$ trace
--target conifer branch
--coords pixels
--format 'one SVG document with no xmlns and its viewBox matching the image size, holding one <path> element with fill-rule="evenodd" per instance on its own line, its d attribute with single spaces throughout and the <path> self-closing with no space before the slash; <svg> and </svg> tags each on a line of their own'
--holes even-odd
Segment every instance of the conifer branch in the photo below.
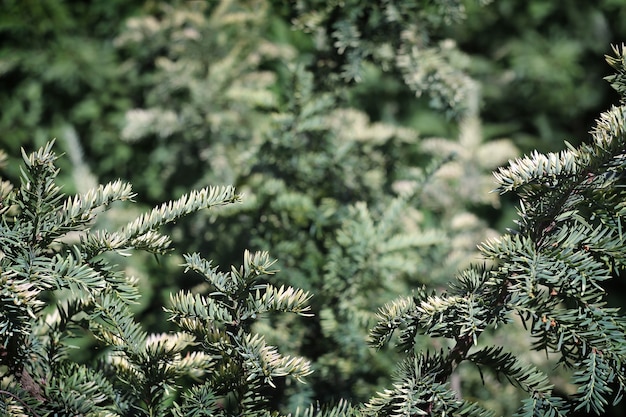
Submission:
<svg viewBox="0 0 626 417">
<path fill-rule="evenodd" d="M 186 194 L 177 200 L 165 203 L 132 221 L 116 232 L 99 231 L 89 234 L 81 240 L 82 245 L 86 250 L 86 257 L 92 257 L 107 251 L 115 251 L 123 253 L 124 250 L 133 249 L 138 249 L 159 254 L 166 252 L 171 244 L 170 238 L 157 232 L 158 228 L 196 211 L 203 209 L 210 209 L 241 201 L 241 196 L 235 193 L 234 187 L 229 186 L 225 187 L 209 187 Z"/>
<path fill-rule="evenodd" d="M 58 228 L 61 232 L 65 229 L 71 230 L 79 225 L 88 225 L 96 216 L 96 209 L 110 204 L 115 201 L 132 201 L 135 195 L 130 184 L 117 180 L 90 190 L 83 195 L 77 195 L 66 200 L 58 214 Z"/>
<path fill-rule="evenodd" d="M 616 275 L 616 265 L 623 269 L 625 248 L 621 224 L 622 208 L 615 203 L 624 199 L 623 175 L 626 168 L 626 107 L 614 107 L 601 115 L 592 133 L 592 143 L 546 155 L 536 153 L 517 159 L 495 173 L 499 192 L 515 191 L 520 197 L 519 230 L 481 244 L 479 248 L 485 257 L 495 263 L 494 269 L 481 270 L 473 266 L 461 273 L 447 295 L 421 295 L 410 302 L 404 298 L 388 305 L 379 313 L 380 320 L 371 333 L 373 345 L 379 347 L 388 340 L 395 329 L 400 329 L 402 349 L 411 353 L 415 345 L 414 339 L 419 333 L 451 339 L 454 343 L 449 352 L 439 354 L 417 353 L 419 360 L 415 362 L 420 376 L 429 375 L 434 383 L 445 384 L 464 360 L 501 374 L 530 395 L 516 415 L 567 415 L 570 411 L 582 409 L 599 415 L 610 402 L 621 399 L 624 386 L 622 359 L 625 345 L 626 321 L 617 310 L 607 305 L 603 283 Z M 554 396 L 552 384 L 543 372 L 494 346 L 471 352 L 486 327 L 511 323 L 510 314 L 518 314 L 534 341 L 533 348 L 560 355 L 560 363 L 575 368 L 572 382 L 578 386 L 578 395 L 573 402 Z M 385 393 L 375 404 L 377 416 L 395 400 L 408 401 L 400 389 Z M 429 412 L 436 406 L 435 396 L 420 409 Z M 428 389 L 424 388 L 415 397 L 427 395 Z"/>
<path fill-rule="evenodd" d="M 13 393 L 5 390 L 0 390 L 0 395 L 3 395 L 8 396 L 19 402 L 23 407 L 27 409 L 29 414 L 34 417 L 39 417 L 39 415 L 27 404 L 23 401 L 20 397 Z"/>
</svg>

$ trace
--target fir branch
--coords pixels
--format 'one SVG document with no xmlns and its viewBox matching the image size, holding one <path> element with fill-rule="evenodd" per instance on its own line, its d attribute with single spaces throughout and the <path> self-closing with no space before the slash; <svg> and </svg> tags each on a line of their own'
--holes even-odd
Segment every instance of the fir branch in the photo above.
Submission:
<svg viewBox="0 0 626 417">
<path fill-rule="evenodd" d="M 575 373 L 572 380 L 579 385 L 578 392 L 578 404 L 574 411 L 584 409 L 587 413 L 592 412 L 599 415 L 605 411 L 605 408 L 608 404 L 608 399 L 614 391 L 611 385 L 615 378 L 615 374 L 613 370 L 616 364 L 612 364 L 605 359 L 605 355 L 597 349 L 593 348 L 589 355 L 579 364 L 580 368 Z"/>
<path fill-rule="evenodd" d="M 59 171 L 55 166 L 56 156 L 52 150 L 55 141 L 51 141 L 36 152 L 29 155 L 22 149 L 22 155 L 25 168 L 20 167 L 21 175 L 21 185 L 15 197 L 15 203 L 19 208 L 19 221 L 24 222 L 24 227 L 29 229 L 30 236 L 27 241 L 32 251 L 37 253 L 47 246 L 56 236 L 52 231 L 54 223 L 54 213 L 62 198 L 60 188 L 54 183 Z"/>
<path fill-rule="evenodd" d="M 41 279 L 37 282 L 43 289 L 54 290 L 67 289 L 73 292 L 77 291 L 86 299 L 92 299 L 103 291 L 107 287 L 107 283 L 103 275 L 70 254 L 64 257 L 58 253 L 55 257 L 50 260 L 50 265 L 44 267 L 50 274 L 41 274 Z"/>
<path fill-rule="evenodd" d="M 283 286 L 277 288 L 269 284 L 262 286 L 257 286 L 255 297 L 255 303 L 254 310 L 255 314 L 260 314 L 271 311 L 284 312 L 292 312 L 307 317 L 311 317 L 309 302 L 313 294 L 301 290 Z M 261 289 L 264 290 L 261 295 Z"/>
<path fill-rule="evenodd" d="M 184 254 L 185 263 L 183 265 L 185 268 L 184 272 L 191 270 L 201 274 L 210 285 L 210 290 L 226 294 L 230 293 L 236 290 L 238 284 L 237 280 L 233 280 L 229 273 L 220 272 L 217 267 L 213 267 L 211 261 L 205 260 L 198 252 L 193 254 Z"/>
<path fill-rule="evenodd" d="M 66 362 L 57 368 L 52 376 L 46 380 L 46 407 L 59 413 L 66 413 L 70 415 L 84 415 L 105 411 L 116 395 L 113 385 L 99 370 L 90 369 L 86 366 Z"/>
<path fill-rule="evenodd" d="M 133 315 L 126 305 L 119 302 L 119 298 L 106 294 L 96 302 L 90 325 L 95 336 L 99 338 L 108 345 L 126 352 L 135 357 L 142 356 L 142 346 L 147 337 L 146 333 L 138 323 L 134 319 Z"/>
<path fill-rule="evenodd" d="M 232 307 L 227 300 L 221 300 L 214 297 L 205 297 L 199 294 L 194 294 L 187 292 L 181 291 L 175 295 L 170 295 L 170 300 L 171 308 L 166 308 L 164 311 L 170 314 L 169 320 L 175 322 L 182 328 L 188 331 L 201 333 L 204 330 L 208 330 L 213 324 L 220 325 L 232 324 L 235 320 L 233 314 Z M 212 294 L 215 296 L 219 294 Z"/>
<path fill-rule="evenodd" d="M 239 354 L 243 358 L 248 380 L 260 379 L 264 382 L 275 388 L 272 378 L 285 376 L 289 375 L 300 381 L 312 372 L 309 361 L 303 358 L 286 356 L 279 354 L 276 348 L 272 346 L 268 346 L 262 336 L 257 334 L 249 334 L 240 339 Z"/>
<path fill-rule="evenodd" d="M 183 392 L 180 404 L 175 402 L 172 409 L 173 416 L 178 417 L 212 417 L 219 414 L 221 407 L 218 396 L 213 389 L 210 383 L 203 383 L 205 384 L 195 386 L 190 389 Z"/>
<path fill-rule="evenodd" d="M 241 197 L 235 193 L 234 187 L 228 186 L 226 187 L 207 187 L 197 191 L 193 191 L 184 195 L 177 200 L 165 203 L 126 225 L 119 233 L 128 240 L 135 238 L 145 233 L 193 212 L 206 208 L 212 208 L 240 201 Z"/>
<path fill-rule="evenodd" d="M 370 346 L 380 349 L 390 340 L 396 330 L 408 322 L 415 313 L 416 306 L 414 297 L 400 297 L 380 308 L 377 314 L 378 322 L 370 331 L 370 335 L 369 342 Z M 406 338 L 412 342 L 414 334 Z"/>
<path fill-rule="evenodd" d="M 543 154 L 536 151 L 532 152 L 530 156 L 516 159 L 510 162 L 508 167 L 499 169 L 494 175 L 496 181 L 499 185 L 497 191 L 502 193 L 511 191 L 515 191 L 523 187 L 527 187 L 526 192 L 533 192 L 529 185 L 540 184 L 543 180 L 543 184 L 553 188 L 565 180 L 580 174 L 582 162 L 576 158 L 576 154 L 573 150 L 569 149 L 558 153 L 551 153 Z"/>
<path fill-rule="evenodd" d="M 239 403 L 233 407 L 251 415 L 266 415 L 267 397 L 261 392 L 264 386 L 274 386 L 274 380 L 291 374 L 298 381 L 311 373 L 310 363 L 302 357 L 279 355 L 277 348 L 266 344 L 262 336 L 248 332 L 256 315 L 272 311 L 289 311 L 305 316 L 309 314 L 310 293 L 287 286 L 276 287 L 259 281 L 276 272 L 272 267 L 275 262 L 267 252 L 245 252 L 242 266 L 223 274 L 197 254 L 186 256 L 187 268 L 200 272 L 209 283 L 211 292 L 206 296 L 184 292 L 172 297 L 171 319 L 187 331 L 149 335 L 136 320 L 128 304 L 138 297 L 137 282 L 118 271 L 103 257 L 94 258 L 105 252 L 136 248 L 161 253 L 171 244 L 170 237 L 158 232 L 157 228 L 193 211 L 229 204 L 240 200 L 232 187 L 209 187 L 158 207 L 116 232 L 87 230 L 95 218 L 98 208 L 119 200 L 130 200 L 133 196 L 129 185 L 117 182 L 96 188 L 82 195 L 64 199 L 54 181 L 56 172 L 51 145 L 24 159 L 22 192 L 11 197 L 21 203 L 18 220 L 12 223 L 2 222 L 2 251 L 0 273 L 0 332 L 3 336 L 0 358 L 8 373 L 19 381 L 14 387 L 41 401 L 32 413 L 62 413 L 116 416 L 131 412 L 165 416 L 182 378 L 206 378 L 208 391 L 197 391 L 196 400 L 205 402 L 216 415 L 224 403 L 212 401 L 208 392 L 219 392 L 220 396 L 234 395 Z M 90 332 L 105 350 L 98 370 L 74 363 L 67 344 L 76 332 Z M 51 245 L 63 233 L 82 232 L 79 245 Z M 32 373 L 40 382 L 28 382 L 26 377 Z M 44 302 L 42 294 L 51 295 L 52 303 Z M 39 397 L 39 389 L 46 391 L 46 398 Z M 47 303 L 50 309 L 42 313 Z"/>
<path fill-rule="evenodd" d="M 553 386 L 545 374 L 531 365 L 525 364 L 508 352 L 504 352 L 502 347 L 488 347 L 467 355 L 466 359 L 474 363 L 479 366 L 483 365 L 488 367 L 497 373 L 503 375 L 510 381 L 521 388 L 526 392 L 532 395 L 549 396 L 552 390 Z"/>
<path fill-rule="evenodd" d="M 298 409 L 293 417 L 358 417 L 362 415 L 358 408 L 354 407 L 346 400 L 342 398 L 338 404 L 332 407 L 328 406 L 323 407 L 319 406 L 315 407 L 312 405 L 302 412 Z M 288 417 L 292 417 L 290 414 Z"/>
<path fill-rule="evenodd" d="M 412 356 L 408 358 L 399 365 L 393 389 L 381 392 L 362 407 L 364 415 L 375 416 L 402 416 L 425 415 L 452 415 L 484 417 L 492 416 L 495 414 L 476 405 L 458 399 L 456 393 L 452 392 L 446 384 L 437 381 L 439 375 L 446 366 L 442 353 L 430 356 L 426 354 L 418 356 Z"/>
<path fill-rule="evenodd" d="M 115 201 L 132 201 L 135 195 L 130 184 L 117 180 L 90 190 L 87 193 L 68 198 L 63 204 L 57 215 L 58 216 L 56 228 L 60 234 L 66 231 L 76 230 L 81 225 L 88 225 L 95 217 L 97 208 L 108 205 Z"/>
<path fill-rule="evenodd" d="M 21 404 L 28 412 L 31 417 L 39 417 L 39 415 L 23 400 L 18 396 L 12 392 L 0 389 L 0 395 L 3 395 L 8 396 L 12 398 Z"/>
<path fill-rule="evenodd" d="M 622 43 L 620 46 L 616 45 L 612 45 L 613 56 L 609 55 L 605 55 L 605 58 L 608 64 L 616 70 L 616 74 L 611 75 L 604 78 L 618 92 L 622 98 L 623 101 L 626 96 L 626 45 Z"/>
<path fill-rule="evenodd" d="M 158 207 L 130 222 L 119 231 L 112 233 L 104 231 L 88 235 L 81 241 L 87 252 L 87 257 L 94 257 L 101 253 L 112 250 L 118 252 L 129 249 L 139 249 L 150 252 L 162 253 L 168 249 L 171 242 L 169 237 L 157 233 L 156 229 L 181 217 L 202 209 L 208 209 L 239 202 L 241 198 L 235 191 L 233 187 L 209 187 L 186 194 L 177 200 L 165 203 Z"/>
<path fill-rule="evenodd" d="M 522 405 L 518 411 L 514 415 L 514 417 L 533 417 L 537 416 L 554 417 L 567 417 L 569 413 L 563 410 L 568 410 L 566 401 L 558 397 L 539 395 L 535 395 L 523 400 Z"/>
</svg>

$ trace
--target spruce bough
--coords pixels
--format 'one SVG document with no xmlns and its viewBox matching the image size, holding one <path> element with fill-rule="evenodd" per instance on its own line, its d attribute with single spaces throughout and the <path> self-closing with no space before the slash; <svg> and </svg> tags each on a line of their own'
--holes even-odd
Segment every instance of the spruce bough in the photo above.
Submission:
<svg viewBox="0 0 626 417">
<path fill-rule="evenodd" d="M 36 153 L 24 156 L 21 187 L 2 194 L 2 222 L 0 226 L 0 369 L 2 380 L 0 391 L 0 414 L 8 416 L 157 416 L 256 415 L 265 414 L 266 399 L 261 389 L 273 386 L 273 378 L 291 376 L 299 380 L 310 373 L 309 361 L 299 357 L 284 356 L 249 329 L 256 316 L 275 311 L 307 315 L 309 294 L 290 287 L 277 288 L 265 281 L 274 272 L 268 252 L 245 252 L 242 266 L 223 273 L 196 253 L 185 256 L 185 268 L 201 275 L 207 289 L 201 293 L 182 291 L 172 297 L 166 311 L 180 331 L 148 335 L 135 319 L 130 306 L 140 297 L 137 282 L 111 263 L 110 253 L 128 254 L 135 249 L 161 255 L 170 250 L 171 239 L 158 231 L 160 227 L 192 212 L 236 203 L 241 199 L 232 187 L 208 187 L 157 207 L 116 231 L 92 230 L 92 225 L 104 208 L 117 201 L 130 201 L 134 197 L 129 184 L 117 181 L 73 197 L 65 197 L 55 182 L 58 171 L 51 141 Z M 92 340 L 100 354 L 86 363 L 77 363 L 72 356 L 72 345 L 78 336 Z"/>
<path fill-rule="evenodd" d="M 113 265 L 108 254 L 142 250 L 161 255 L 171 249 L 171 239 L 159 231 L 160 226 L 198 210 L 231 204 L 241 200 L 232 187 L 208 187 L 156 208 L 118 230 L 92 230 L 93 221 L 113 202 L 133 200 L 131 186 L 118 180 L 76 197 L 65 197 L 54 181 L 58 173 L 51 143 L 25 158 L 20 186 L 12 190 L 4 186 L 1 191 L 0 258 L 0 413 L 10 416 L 144 416 L 278 415 L 268 410 L 268 393 L 277 378 L 288 376 L 301 380 L 312 371 L 306 359 L 282 355 L 250 327 L 257 316 L 270 312 L 291 312 L 306 316 L 311 295 L 295 288 L 271 286 L 272 262 L 267 252 L 245 252 L 242 265 L 224 273 L 199 254 L 186 254 L 184 268 L 203 277 L 206 286 L 202 292 L 179 291 L 165 310 L 179 331 L 148 335 L 129 309 L 139 296 L 136 282 Z M 602 114 L 592 132 L 591 143 L 548 154 L 532 153 L 495 172 L 499 192 L 515 192 L 520 198 L 518 228 L 479 246 L 490 266 L 473 266 L 460 273 L 445 293 L 428 293 L 422 288 L 383 307 L 370 336 L 371 346 L 381 347 L 393 340 L 407 356 L 396 371 L 396 383 L 361 406 L 352 406 L 345 402 L 327 410 L 309 409 L 303 415 L 327 416 L 361 415 L 382 416 L 445 415 L 492 416 L 477 402 L 466 401 L 450 382 L 463 363 L 472 363 L 481 374 L 490 372 L 504 377 L 528 395 L 516 414 L 520 416 L 566 416 L 577 410 L 600 415 L 609 404 L 621 401 L 625 387 L 626 322 L 618 309 L 608 305 L 603 283 L 622 274 L 625 258 L 622 218 L 626 213 L 624 171 L 626 164 L 626 101 Z M 483 344 L 483 334 L 512 326 L 518 321 L 524 326 L 535 349 L 557 359 L 558 367 L 566 368 L 574 391 L 566 395 L 558 394 L 547 372 L 509 351 L 505 345 Z M 103 354 L 85 363 L 72 360 L 71 345 L 76 336 L 91 338 Z M 621 46 L 608 61 L 618 72 L 607 79 L 623 97 L 626 92 L 626 50 Z M 439 352 L 420 351 L 415 340 L 425 336 L 449 340 Z"/>
<path fill-rule="evenodd" d="M 578 410 L 596 414 L 602 413 L 608 404 L 621 401 L 625 386 L 626 321 L 618 309 L 608 305 L 602 283 L 623 273 L 625 253 L 622 219 L 625 213 L 626 109 L 623 98 L 621 106 L 612 108 L 600 116 L 592 132 L 592 142 L 576 148 L 570 145 L 562 152 L 545 154 L 535 153 L 516 160 L 495 173 L 499 192 L 515 192 L 520 198 L 518 227 L 502 237 L 482 243 L 479 247 L 485 258 L 495 264 L 494 268 L 474 267 L 462 271 L 445 294 L 431 294 L 421 291 L 387 305 L 379 312 L 380 322 L 371 332 L 371 344 L 377 348 L 388 342 L 394 332 L 399 331 L 398 346 L 408 353 L 407 360 L 400 368 L 394 388 L 382 393 L 367 404 L 365 410 L 376 415 L 489 415 L 487 411 L 459 399 L 459 394 L 451 391 L 449 381 L 461 362 L 473 363 L 481 373 L 489 371 L 503 377 L 528 394 L 516 416 L 564 416 Z M 479 339 L 484 332 L 512 324 L 515 318 L 522 322 L 532 342 L 532 348 L 558 359 L 558 365 L 571 371 L 570 381 L 577 389 L 569 396 L 556 395 L 553 383 L 545 372 L 508 352 L 509 346 L 482 346 Z M 451 347 L 435 353 L 415 352 L 415 339 L 423 335 L 451 340 Z M 623 46 L 607 61 L 617 69 L 617 74 L 607 79 L 624 95 L 625 53 Z"/>
</svg>

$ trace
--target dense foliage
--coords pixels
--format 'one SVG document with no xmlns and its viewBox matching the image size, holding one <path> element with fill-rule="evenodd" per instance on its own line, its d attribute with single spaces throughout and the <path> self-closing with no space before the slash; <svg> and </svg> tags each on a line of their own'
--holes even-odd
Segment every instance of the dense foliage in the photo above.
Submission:
<svg viewBox="0 0 626 417">
<path fill-rule="evenodd" d="M 2 248 L 2 311 L 1 315 L 3 386 L 2 414 L 11 416 L 44 415 L 211 415 L 221 410 L 232 414 L 254 415 L 253 410 L 263 410 L 264 398 L 260 390 L 265 385 L 274 386 L 272 378 L 290 375 L 299 379 L 311 373 L 308 362 L 302 358 L 282 356 L 259 335 L 250 331 L 250 325 L 257 315 L 278 311 L 307 314 L 309 294 L 289 287 L 276 287 L 262 281 L 265 276 L 273 274 L 272 261 L 266 252 L 245 252 L 242 266 L 223 273 L 198 254 L 186 255 L 184 266 L 202 276 L 207 283 L 203 293 L 184 291 L 172 295 L 166 312 L 180 330 L 176 332 L 148 334 L 134 318 L 130 307 L 140 295 L 135 278 L 124 275 L 105 255 L 109 253 L 123 254 L 131 250 L 143 250 L 157 254 L 168 251 L 171 240 L 159 232 L 160 226 L 197 210 L 235 203 L 240 199 L 232 187 L 212 187 L 193 192 L 155 208 L 116 231 L 90 229 L 91 224 L 104 206 L 134 198 L 130 185 L 119 181 L 101 186 L 82 195 L 64 197 L 56 183 L 55 157 L 51 144 L 26 157 L 21 186 L 3 197 Z M 85 364 L 72 360 L 72 340 L 81 335 L 94 339 L 101 351 Z M 172 395 L 182 378 L 192 378 L 197 383 L 183 393 L 180 402 L 171 403 Z"/>
<path fill-rule="evenodd" d="M 594 143 L 553 154 L 531 154 L 497 173 L 501 192 L 516 191 L 523 202 L 516 227 L 512 196 L 501 202 L 490 173 L 530 149 L 557 150 L 565 136 L 577 147 L 599 112 L 617 99 L 598 80 L 607 73 L 598 56 L 626 35 L 614 2 L 566 2 L 562 8 L 537 0 L 399 2 L 225 0 L 208 2 L 94 2 L 87 8 L 59 2 L 8 2 L 0 20 L 0 122 L 4 163 L 3 200 L 3 275 L 7 270 L 5 300 L 27 299 L 9 314 L 11 337 L 1 339 L 13 359 L 3 356 L 3 400 L 18 413 L 39 406 L 44 391 L 79 373 L 100 382 L 104 397 L 87 407 L 104 412 L 188 415 L 202 403 L 214 414 L 275 410 L 284 413 L 348 399 L 331 413 L 388 413 L 406 406 L 409 415 L 439 408 L 480 413 L 479 406 L 510 416 L 526 395 L 543 398 L 561 412 L 571 409 L 598 411 L 622 383 L 615 372 L 605 379 L 611 384 L 586 399 L 576 395 L 576 387 L 604 387 L 581 369 L 619 369 L 619 337 L 608 347 L 584 334 L 609 326 L 593 319 L 601 312 L 621 328 L 615 295 L 607 308 L 599 288 L 619 288 L 619 282 L 599 279 L 620 274 L 621 221 L 614 210 L 621 184 L 619 118 L 609 111 L 594 129 Z M 238 203 L 180 218 L 208 202 L 202 192 L 233 189 L 245 197 Z M 40 369 L 29 362 L 51 344 L 79 347 L 71 354 L 49 355 Z M 621 49 L 610 62 L 619 70 L 610 82 L 621 95 Z M 600 138 L 616 146 L 611 163 L 599 148 Z M 131 199 L 130 187 L 117 178 L 131 180 L 137 204 L 110 204 L 116 199 Z M 67 157 L 57 159 L 46 142 L 52 137 Z M 585 326 L 572 323 L 592 307 L 597 308 Z M 34 152 L 19 171 L 20 146 Z M 63 414 L 56 399 L 38 411 Z M 559 351 L 562 356 L 533 354 L 532 347 Z M 536 272 L 559 264 L 563 271 L 549 276 Z M 123 342 L 109 327 L 116 321 L 122 322 Z M 244 252 L 243 266 L 224 272 L 210 265 L 239 265 Z M 517 230 L 497 240 L 493 228 Z M 500 379 L 503 374 L 518 382 L 520 390 Z M 611 356 L 589 359 L 594 348 Z M 166 356 L 172 373 L 158 369 Z M 148 216 L 139 214 L 153 205 L 161 207 Z M 304 315 L 268 314 L 272 309 Z M 498 306 L 483 317 L 480 307 Z M 571 278 L 571 288 L 554 283 Z M 436 336 L 412 338 L 416 331 Z M 445 290 L 460 270 L 458 283 Z M 35 284 L 30 277 L 51 276 Z M 153 386 L 155 374 L 165 385 Z M 399 362 L 395 383 L 390 375 Z M 42 193 L 29 194 L 37 183 Z M 442 401 L 423 401 L 430 394 Z M 113 207 L 102 215 L 97 207 Z"/>
<path fill-rule="evenodd" d="M 242 266 L 223 273 L 197 253 L 185 256 L 185 268 L 199 273 L 206 281 L 201 287 L 172 294 L 165 312 L 180 330 L 148 335 L 129 308 L 140 296 L 136 280 L 120 272 L 106 254 L 141 250 L 163 255 L 171 246 L 170 236 L 158 232 L 160 227 L 197 210 L 231 204 L 241 200 L 232 187 L 212 187 L 193 192 L 151 210 L 116 231 L 91 229 L 100 208 L 135 197 L 129 185 L 118 180 L 73 197 L 65 197 L 55 182 L 58 172 L 51 143 L 25 158 L 20 187 L 3 186 L 1 236 L 2 322 L 2 410 L 5 415 L 267 415 L 268 399 L 265 386 L 276 388 L 274 378 L 289 376 L 299 380 L 312 373 L 307 359 L 282 355 L 252 328 L 257 317 L 273 311 L 309 315 L 309 292 L 267 282 L 274 263 L 266 252 L 245 252 Z M 496 172 L 500 192 L 516 191 L 520 198 L 518 229 L 479 246 L 485 258 L 496 262 L 493 267 L 468 266 L 452 283 L 448 292 L 430 294 L 423 288 L 384 305 L 370 334 L 369 344 L 381 349 L 399 329 L 396 346 L 408 357 L 399 363 L 395 383 L 356 409 L 344 403 L 320 415 L 493 415 L 484 408 L 461 398 L 462 385 L 453 390 L 449 382 L 461 363 L 474 363 L 483 372 L 499 373 L 528 395 L 516 415 L 566 416 L 579 409 L 600 415 L 610 401 L 620 402 L 626 385 L 623 363 L 626 323 L 618 309 L 608 305 L 602 283 L 618 274 L 626 264 L 621 218 L 624 214 L 624 171 L 626 167 L 626 108 L 622 105 L 602 114 L 592 135 L 592 142 L 557 153 L 529 155 Z M 528 362 L 482 336 L 489 330 L 513 325 L 517 317 L 532 338 L 532 348 L 558 357 L 557 366 L 567 369 L 575 392 L 558 396 L 548 375 Z M 350 302 L 339 302 L 333 310 L 319 312 L 324 320 L 328 314 L 344 332 L 353 315 L 359 316 L 358 281 L 337 290 Z M 101 352 L 81 364 L 71 356 L 72 340 L 80 336 L 92 339 Z M 608 61 L 619 70 L 609 80 L 622 94 L 626 83 L 626 46 Z M 448 348 L 434 351 L 420 347 L 418 334 L 452 341 Z M 336 259 L 330 252 L 328 264 L 333 266 L 360 245 L 359 235 L 345 233 L 340 243 L 348 242 L 345 255 Z M 353 231 L 368 231 L 361 223 Z"/>
</svg>

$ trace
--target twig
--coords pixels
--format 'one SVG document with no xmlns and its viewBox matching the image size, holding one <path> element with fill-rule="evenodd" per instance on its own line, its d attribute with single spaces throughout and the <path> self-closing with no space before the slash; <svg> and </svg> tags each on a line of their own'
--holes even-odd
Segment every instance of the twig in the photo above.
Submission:
<svg viewBox="0 0 626 417">
<path fill-rule="evenodd" d="M 0 390 L 0 395 L 6 395 L 16 400 L 24 407 L 35 417 L 40 417 L 33 409 L 20 398 L 16 395 L 8 391 L 4 390 Z"/>
</svg>

